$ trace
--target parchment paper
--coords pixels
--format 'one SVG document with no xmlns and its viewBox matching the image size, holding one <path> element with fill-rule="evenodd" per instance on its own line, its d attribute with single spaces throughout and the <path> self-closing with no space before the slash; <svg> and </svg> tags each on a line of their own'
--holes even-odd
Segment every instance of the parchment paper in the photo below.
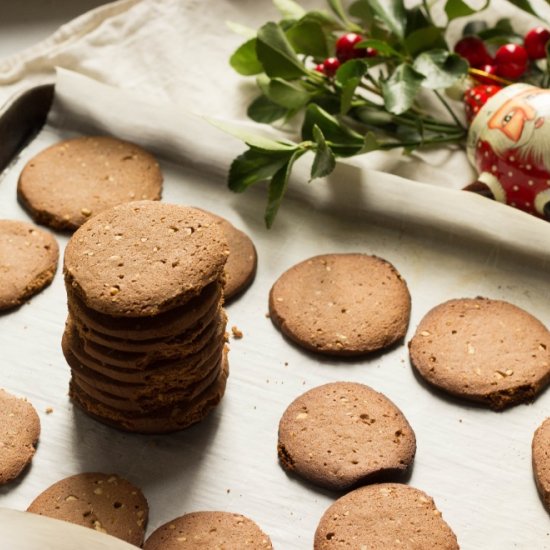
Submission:
<svg viewBox="0 0 550 550">
<path fill-rule="evenodd" d="M 235 511 L 253 518 L 271 537 L 277 550 L 310 549 L 318 519 L 338 495 L 321 490 L 286 475 L 276 461 L 277 422 L 288 404 L 301 393 L 322 383 L 340 380 L 364 382 L 385 394 L 401 408 L 417 434 L 418 450 L 409 483 L 431 494 L 465 550 L 550 549 L 549 518 L 539 499 L 532 476 L 530 444 L 535 429 L 549 413 L 550 392 L 543 393 L 534 404 L 497 413 L 444 397 L 427 388 L 412 373 L 405 344 L 384 354 L 354 361 L 341 361 L 308 354 L 284 340 L 266 316 L 268 291 L 278 276 L 294 263 L 319 253 L 358 251 L 376 254 L 392 262 L 407 280 L 414 301 L 408 339 L 427 310 L 446 299 L 479 295 L 509 300 L 550 324 L 550 295 L 548 291 L 548 226 L 498 205 L 476 198 L 451 190 L 438 190 L 433 202 L 423 203 L 429 194 L 417 198 L 405 179 L 342 165 L 330 180 L 309 184 L 294 180 L 273 231 L 263 229 L 264 188 L 259 187 L 241 195 L 230 194 L 218 169 L 208 169 L 212 155 L 232 155 L 240 144 L 197 131 L 191 120 L 172 110 L 146 108 L 130 96 L 66 74 L 59 79 L 58 98 L 48 125 L 5 173 L 0 183 L 0 217 L 29 219 L 16 201 L 15 189 L 18 175 L 26 160 L 49 144 L 82 132 L 112 130 L 117 136 L 130 137 L 163 155 L 162 167 L 165 175 L 164 201 L 201 206 L 220 214 L 251 235 L 259 251 L 257 280 L 244 296 L 228 307 L 229 323 L 244 331 L 244 339 L 231 341 L 229 384 L 222 404 L 206 421 L 184 432 L 161 437 L 130 435 L 107 428 L 74 409 L 67 398 L 69 371 L 61 353 L 60 342 L 66 315 L 66 299 L 60 271 L 51 286 L 15 312 L 0 317 L 0 387 L 29 398 L 40 414 L 43 434 L 32 466 L 19 482 L 0 488 L 0 506 L 24 510 L 37 494 L 62 477 L 85 471 L 116 472 L 143 488 L 151 507 L 148 533 L 177 515 L 203 509 Z M 482 231 L 465 223 L 473 215 L 481 218 Z M 388 189 L 393 200 L 375 192 L 377 188 Z M 519 255 L 520 238 L 527 240 L 533 237 Z M 63 248 L 68 238 L 56 235 Z"/>
</svg>

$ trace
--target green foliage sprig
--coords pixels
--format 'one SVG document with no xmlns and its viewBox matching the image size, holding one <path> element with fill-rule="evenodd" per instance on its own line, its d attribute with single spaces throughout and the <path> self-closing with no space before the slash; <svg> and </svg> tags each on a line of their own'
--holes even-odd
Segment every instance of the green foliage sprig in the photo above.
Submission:
<svg viewBox="0 0 550 550">
<path fill-rule="evenodd" d="M 434 23 L 429 0 L 407 9 L 402 0 L 356 0 L 346 10 L 339 0 L 327 0 L 329 11 L 306 11 L 293 0 L 273 0 L 282 17 L 279 21 L 266 23 L 233 53 L 230 60 L 231 66 L 243 76 L 255 76 L 260 93 L 248 107 L 248 117 L 259 123 L 286 122 L 300 113 L 303 117 L 300 142 L 267 139 L 224 126 L 225 130 L 239 137 L 248 145 L 248 149 L 234 160 L 229 171 L 229 188 L 236 192 L 243 192 L 255 183 L 269 180 L 268 202 L 265 214 L 266 226 L 271 227 L 284 196 L 294 163 L 307 152 L 312 152 L 311 180 L 332 173 L 337 157 L 348 157 L 373 151 L 403 148 L 407 151 L 465 141 L 467 130 L 441 92 L 467 76 L 469 69 L 467 61 L 452 52 L 444 37 L 450 21 L 479 12 L 489 7 L 489 0 L 479 9 L 472 8 L 462 0 L 443 0 L 447 22 L 444 26 Z M 330 78 L 315 70 L 316 65 L 335 53 L 335 41 L 346 32 L 354 32 L 366 38 L 355 48 L 373 48 L 377 55 L 345 61 Z M 483 23 L 475 23 L 465 30 L 470 34 L 477 34 L 494 43 L 513 40 L 514 32 L 508 20 L 502 20 L 489 30 Z M 450 116 L 443 120 L 427 112 L 418 99 L 421 93 L 430 94 L 442 105 Z M 528 0 L 508 0 L 514 5 L 536 16 Z"/>
</svg>

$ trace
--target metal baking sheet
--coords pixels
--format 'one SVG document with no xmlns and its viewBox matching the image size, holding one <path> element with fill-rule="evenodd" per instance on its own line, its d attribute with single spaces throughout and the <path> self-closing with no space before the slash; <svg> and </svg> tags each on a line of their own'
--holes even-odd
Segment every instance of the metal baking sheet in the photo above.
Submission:
<svg viewBox="0 0 550 550">
<path fill-rule="evenodd" d="M 23 511 L 37 494 L 62 477 L 85 471 L 116 472 L 143 488 L 151 508 L 148 533 L 166 521 L 184 513 L 203 509 L 233 511 L 250 516 L 270 535 L 277 550 L 310 549 L 319 517 L 338 495 L 314 487 L 284 473 L 276 461 L 277 423 L 286 406 L 299 394 L 322 383 L 341 380 L 363 382 L 384 393 L 401 408 L 417 434 L 418 451 L 408 483 L 431 494 L 465 550 L 550 549 L 549 518 L 540 501 L 532 478 L 530 442 L 535 429 L 550 412 L 550 391 L 546 391 L 531 405 L 520 405 L 499 414 L 440 395 L 419 382 L 410 368 L 406 344 L 370 358 L 342 361 L 306 353 L 283 339 L 266 316 L 269 287 L 285 269 L 310 256 L 322 253 L 359 251 L 378 255 L 392 262 L 407 280 L 412 296 L 412 317 L 407 340 L 426 311 L 447 298 L 481 296 L 510 300 L 550 324 L 549 268 L 547 262 L 508 250 L 503 242 L 478 241 L 457 232 L 388 221 L 361 211 L 351 196 L 347 208 L 316 207 L 306 195 L 290 191 L 274 229 L 267 231 L 263 225 L 264 190 L 259 188 L 238 196 L 229 193 L 219 175 L 181 163 L 160 161 L 165 177 L 163 201 L 203 207 L 225 217 L 252 236 L 259 253 L 258 275 L 253 285 L 239 300 L 228 306 L 229 327 L 235 325 L 245 334 L 242 340 L 231 340 L 229 383 L 224 401 L 207 420 L 183 432 L 165 436 L 144 436 L 121 433 L 91 420 L 72 406 L 67 397 L 69 371 L 59 347 L 67 311 L 61 268 L 51 286 L 16 311 L 0 316 L 0 387 L 28 398 L 38 410 L 42 424 L 40 443 L 31 467 L 19 481 L 0 488 L 0 506 Z M 29 219 L 16 200 L 16 182 L 22 166 L 37 152 L 63 138 L 79 134 L 47 125 L 3 174 L 0 184 L 0 218 Z M 318 182 L 319 192 L 327 192 L 331 183 Z M 56 234 L 63 251 L 68 237 Z M 347 174 L 344 166 L 335 175 L 336 180 Z"/>
</svg>

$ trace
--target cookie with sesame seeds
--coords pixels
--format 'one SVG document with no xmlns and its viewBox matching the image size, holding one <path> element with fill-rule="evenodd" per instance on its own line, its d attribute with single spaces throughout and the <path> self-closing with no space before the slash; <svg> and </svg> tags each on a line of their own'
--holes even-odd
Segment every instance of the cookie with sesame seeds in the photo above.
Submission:
<svg viewBox="0 0 550 550">
<path fill-rule="evenodd" d="M 263 532 L 257 524 L 250 519 L 240 514 L 226 512 L 208 511 L 203 511 L 186 514 L 166 523 L 153 532 L 144 544 L 144 550 L 211 550 L 215 549 L 232 550 L 242 550 L 246 548 L 252 550 L 269 550 L 273 548 L 270 538 Z"/>
<path fill-rule="evenodd" d="M 283 273 L 273 286 L 269 298 L 269 310 L 271 319 L 284 335 L 308 350 L 330 355 L 357 356 L 383 349 L 402 339 L 406 332 L 410 318 L 411 300 L 406 283 L 392 264 L 378 257 L 357 253 L 320 255 L 301 262 Z"/>
<path fill-rule="evenodd" d="M 535 481 L 541 498 L 546 509 L 550 512 L 550 418 L 547 418 L 538 428 L 535 433 L 532 442 L 532 464 Z"/>
<path fill-rule="evenodd" d="M 62 479 L 43 491 L 30 505 L 26 511 L 76 524 L 103 532 L 138 546 L 143 544 L 149 509 L 147 501 L 141 490 L 126 480 L 114 474 L 94 473 L 82 473 Z"/>
<path fill-rule="evenodd" d="M 32 296 L 40 291 L 51 283 L 57 269 L 59 248 L 55 238 L 48 232 L 44 231 L 33 225 L 25 222 L 14 220 L 0 220 L 0 311 L 14 308 L 19 306 Z"/>
<path fill-rule="evenodd" d="M 33 157 L 24 167 L 19 178 L 17 192 L 19 201 L 36 222 L 60 230 L 74 231 L 92 216 L 119 204 L 139 200 L 158 200 L 161 196 L 163 177 L 158 164 L 154 157 L 138 145 L 108 136 L 91 136 L 66 140 L 53 145 Z"/>
<path fill-rule="evenodd" d="M 65 285 L 89 308 L 103 314 L 118 317 L 150 317 L 183 305 L 198 295 L 210 284 L 223 279 L 223 273 L 228 254 L 227 242 L 221 229 L 209 214 L 194 208 L 151 201 L 139 201 L 118 206 L 95 216 L 75 233 L 67 245 L 64 258 Z"/>
<path fill-rule="evenodd" d="M 415 434 L 402 412 L 384 395 L 363 384 L 348 382 L 335 382 L 316 387 L 306 392 L 292 402 L 280 419 L 278 437 L 278 454 L 280 463 L 283 468 L 319 486 L 334 490 L 344 490 L 390 476 L 398 476 L 408 470 L 414 459 L 416 448 Z"/>
<path fill-rule="evenodd" d="M 357 489 L 340 498 L 326 510 L 319 523 L 314 538 L 314 550 L 330 550 L 344 548 L 378 550 L 399 548 L 405 550 L 431 549 L 436 550 L 458 550 L 459 546 L 456 536 L 442 517 L 432 498 L 422 491 L 402 484 L 383 483 Z"/>
<path fill-rule="evenodd" d="M 18 477 L 31 462 L 36 450 L 36 446 L 40 433 L 40 421 L 35 409 L 27 400 L 14 396 L 0 388 L 0 485 L 6 484 Z"/>
<path fill-rule="evenodd" d="M 550 333 L 542 323 L 528 312 L 508 302 L 478 297 L 474 299 L 455 299 L 436 306 L 422 319 L 409 345 L 411 364 L 425 381 L 439 389 L 458 397 L 477 402 L 496 410 L 532 400 L 550 383 Z"/>
</svg>

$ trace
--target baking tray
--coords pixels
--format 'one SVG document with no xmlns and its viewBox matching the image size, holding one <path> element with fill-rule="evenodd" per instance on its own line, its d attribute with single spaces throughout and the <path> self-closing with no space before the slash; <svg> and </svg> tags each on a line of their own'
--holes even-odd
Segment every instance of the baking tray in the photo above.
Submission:
<svg viewBox="0 0 550 550">
<path fill-rule="evenodd" d="M 319 253 L 360 251 L 380 255 L 395 264 L 409 284 L 413 305 L 407 341 L 426 310 L 449 298 L 480 295 L 512 301 L 550 325 L 549 264 L 533 256 L 517 255 L 501 243 L 431 228 L 361 212 L 355 200 L 353 208 L 318 206 L 311 195 L 290 191 L 273 230 L 263 228 L 264 189 L 253 189 L 241 196 L 230 194 L 218 174 L 191 166 L 183 154 L 179 163 L 160 159 L 165 178 L 164 201 L 199 206 L 221 214 L 251 235 L 258 249 L 259 263 L 256 281 L 242 297 L 228 306 L 229 326 L 236 325 L 245 334 L 242 340 L 231 340 L 230 375 L 226 396 L 214 413 L 203 422 L 183 432 L 165 436 L 142 436 L 118 432 L 92 420 L 73 407 L 67 397 L 69 370 L 61 353 L 60 342 L 66 316 L 66 299 L 60 269 L 51 286 L 18 310 L 0 317 L 0 386 L 28 398 L 38 411 L 43 425 L 39 446 L 31 467 L 16 483 L 0 488 L 0 506 L 23 511 L 37 494 L 60 478 L 84 471 L 116 472 L 143 488 L 151 507 L 148 533 L 175 516 L 201 509 L 234 511 L 251 517 L 270 535 L 277 550 L 300 550 L 311 548 L 314 531 L 322 513 L 339 496 L 286 475 L 276 462 L 277 423 L 286 406 L 301 393 L 323 383 L 340 380 L 363 382 L 384 393 L 401 408 L 417 434 L 418 451 L 408 483 L 431 494 L 465 550 L 541 549 L 550 548 L 548 516 L 539 499 L 532 476 L 530 448 L 532 434 L 549 412 L 550 392 L 543 393 L 534 404 L 497 413 L 444 396 L 423 385 L 412 373 L 405 344 L 373 357 L 345 361 L 306 353 L 282 338 L 266 316 L 268 291 L 278 276 L 292 264 Z M 22 166 L 38 151 L 62 138 L 78 135 L 84 126 L 68 114 L 51 118 L 64 121 L 64 128 L 43 125 L 52 97 L 51 87 L 41 87 L 13 101 L 0 120 L 0 129 L 10 128 L 14 135 L 0 156 L 4 167 L 0 184 L 0 217 L 29 220 L 16 201 L 16 181 Z M 341 165 L 332 180 L 315 183 L 318 193 L 328 193 L 351 169 Z M 86 131 L 108 128 L 108 111 L 103 121 L 86 126 Z M 56 233 L 62 251 L 68 236 Z"/>
</svg>

